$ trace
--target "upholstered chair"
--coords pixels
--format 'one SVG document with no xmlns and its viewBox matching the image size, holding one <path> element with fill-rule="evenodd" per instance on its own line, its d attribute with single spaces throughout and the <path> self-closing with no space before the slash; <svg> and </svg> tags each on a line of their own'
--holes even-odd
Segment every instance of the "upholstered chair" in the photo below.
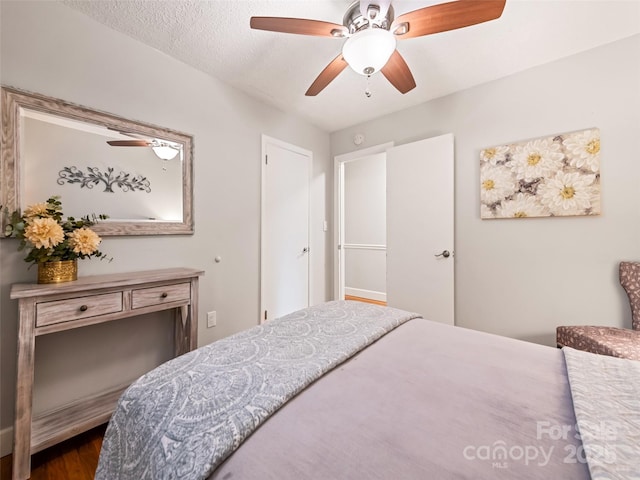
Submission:
<svg viewBox="0 0 640 480">
<path fill-rule="evenodd" d="M 631 308 L 632 318 L 632 329 L 627 329 L 611 327 L 585 326 L 558 326 L 556 332 L 556 336 L 558 347 L 568 346 L 580 350 L 606 355 L 636 360 L 640 360 L 640 262 L 620 262 L 619 273 L 620 282 L 628 296 Z"/>
</svg>

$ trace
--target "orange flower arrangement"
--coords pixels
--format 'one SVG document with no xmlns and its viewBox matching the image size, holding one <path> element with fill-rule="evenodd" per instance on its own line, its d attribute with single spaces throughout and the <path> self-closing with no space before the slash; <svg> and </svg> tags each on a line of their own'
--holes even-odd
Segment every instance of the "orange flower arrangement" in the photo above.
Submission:
<svg viewBox="0 0 640 480">
<path fill-rule="evenodd" d="M 5 230 L 5 236 L 21 239 L 19 250 L 31 248 L 24 260 L 31 263 L 38 263 L 82 259 L 92 257 L 107 258 L 98 248 L 102 240 L 90 227 L 98 221 L 108 218 L 105 214 L 88 216 L 77 219 L 72 217 L 64 218 L 60 198 L 52 195 L 46 202 L 34 204 L 27 207 L 22 215 L 17 211 L 12 213 L 8 224 Z"/>
</svg>

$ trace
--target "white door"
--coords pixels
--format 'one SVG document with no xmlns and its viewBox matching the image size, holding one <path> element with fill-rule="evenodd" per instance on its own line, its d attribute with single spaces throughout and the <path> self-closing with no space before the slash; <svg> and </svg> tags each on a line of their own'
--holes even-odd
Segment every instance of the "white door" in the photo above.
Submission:
<svg viewBox="0 0 640 480">
<path fill-rule="evenodd" d="M 273 319 L 309 306 L 309 202 L 311 162 L 312 156 L 311 152 L 263 135 L 262 181 L 261 250 L 261 321 Z"/>
<path fill-rule="evenodd" d="M 391 148 L 387 152 L 387 305 L 418 313 L 427 319 L 454 325 L 454 173 L 453 134 L 449 134 Z"/>
</svg>

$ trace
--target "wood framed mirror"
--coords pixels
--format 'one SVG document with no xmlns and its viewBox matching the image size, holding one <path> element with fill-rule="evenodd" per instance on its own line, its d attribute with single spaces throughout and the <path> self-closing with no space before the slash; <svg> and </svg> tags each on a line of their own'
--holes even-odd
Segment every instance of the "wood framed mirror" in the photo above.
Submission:
<svg viewBox="0 0 640 480">
<path fill-rule="evenodd" d="M 193 136 L 158 126 L 127 119 L 54 98 L 9 87 L 1 87 L 2 141 L 0 148 L 0 204 L 2 208 L 2 232 L 8 217 L 7 213 L 44 201 L 54 195 L 60 195 L 65 216 L 81 217 L 90 214 L 106 214 L 110 218 L 91 227 L 102 236 L 190 234 L 194 233 L 192 201 Z"/>
</svg>

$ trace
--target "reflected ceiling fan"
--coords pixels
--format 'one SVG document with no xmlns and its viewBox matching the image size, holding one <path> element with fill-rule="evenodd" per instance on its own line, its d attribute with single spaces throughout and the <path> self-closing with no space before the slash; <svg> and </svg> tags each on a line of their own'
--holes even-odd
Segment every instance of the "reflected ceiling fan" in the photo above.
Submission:
<svg viewBox="0 0 640 480">
<path fill-rule="evenodd" d="M 137 139 L 115 140 L 110 140 L 106 142 L 111 146 L 124 147 L 151 147 L 156 156 L 163 160 L 171 160 L 180 152 L 182 145 L 157 139 L 148 140 L 135 138 Z M 119 132 L 124 135 L 131 136 L 134 134 Z"/>
<path fill-rule="evenodd" d="M 391 0 L 360 0 L 353 3 L 345 13 L 342 25 L 315 20 L 279 17 L 251 17 L 250 28 L 277 32 L 338 38 L 346 38 L 341 53 L 325 67 L 306 92 L 307 96 L 316 96 L 348 66 L 361 75 L 369 76 L 380 71 L 397 90 L 404 94 L 415 88 L 416 84 L 408 65 L 396 48 L 396 40 L 413 38 L 470 26 L 499 18 L 503 11 L 506 0 L 460 0 L 430 6 L 403 14 L 395 19 Z"/>
</svg>

